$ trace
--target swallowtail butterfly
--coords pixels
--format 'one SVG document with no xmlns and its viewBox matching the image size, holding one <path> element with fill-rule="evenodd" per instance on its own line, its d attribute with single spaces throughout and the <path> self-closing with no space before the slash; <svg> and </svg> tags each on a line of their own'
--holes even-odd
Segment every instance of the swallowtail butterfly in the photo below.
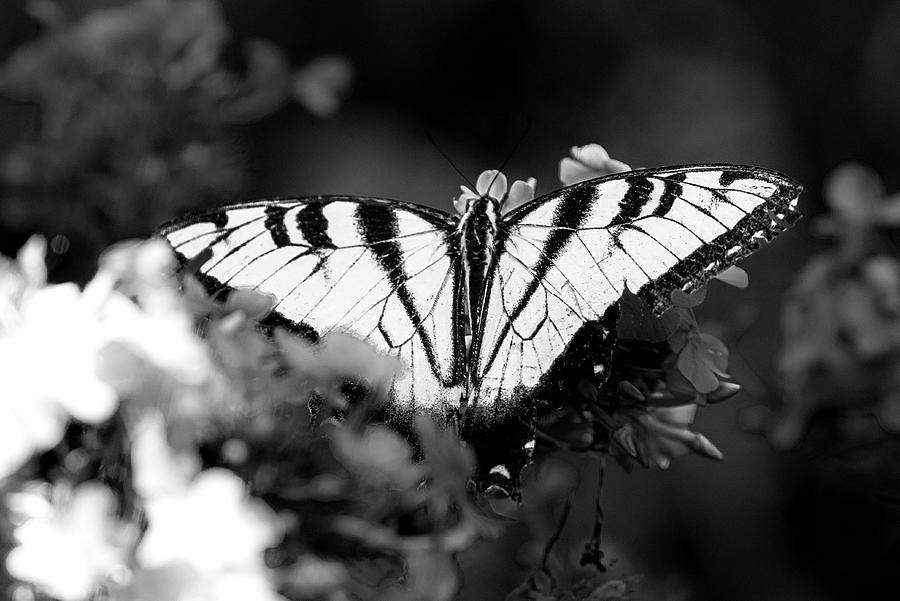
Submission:
<svg viewBox="0 0 900 601">
<path fill-rule="evenodd" d="M 535 390 L 588 329 L 612 339 L 615 331 L 615 306 L 627 287 L 659 314 L 668 307 L 673 289 L 691 290 L 757 248 L 799 217 L 795 207 L 801 187 L 778 173 L 754 167 L 712 164 L 636 170 L 582 182 L 533 200 L 501 216 L 500 200 L 484 196 L 471 200 L 461 217 L 418 205 L 376 198 L 345 196 L 277 198 L 234 205 L 194 215 L 162 226 L 161 232 L 184 261 L 209 254 L 198 270 L 210 292 L 247 287 L 275 296 L 274 313 L 296 329 L 317 336 L 334 331 L 350 333 L 399 358 L 408 366 L 392 383 L 393 405 L 397 411 L 459 412 L 494 420 L 498 414 L 516 410 L 516 400 Z"/>
</svg>

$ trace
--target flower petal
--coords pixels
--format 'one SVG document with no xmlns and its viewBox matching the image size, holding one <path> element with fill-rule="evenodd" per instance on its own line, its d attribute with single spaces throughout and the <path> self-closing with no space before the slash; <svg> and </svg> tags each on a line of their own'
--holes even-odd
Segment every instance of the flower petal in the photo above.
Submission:
<svg viewBox="0 0 900 601">
<path fill-rule="evenodd" d="M 610 159 L 608 152 L 600 144 L 588 144 L 583 146 L 573 146 L 570 150 L 572 157 L 577 161 L 589 166 L 596 167 L 600 166 Z"/>
<path fill-rule="evenodd" d="M 532 177 L 525 181 L 516 180 L 510 188 L 509 193 L 503 208 L 503 212 L 508 212 L 527 202 L 533 200 L 535 196 L 536 179 Z"/>
<path fill-rule="evenodd" d="M 486 196 L 498 200 L 502 200 L 505 196 L 507 192 L 508 186 L 507 180 L 504 174 L 496 170 L 486 170 L 481 173 L 476 183 L 476 189 L 479 196 Z"/>
<path fill-rule="evenodd" d="M 469 201 L 479 198 L 479 195 L 466 186 L 461 186 L 461 195 L 457 198 L 453 200 L 453 204 L 458 214 L 463 215 L 467 210 Z"/>
<path fill-rule="evenodd" d="M 566 157 L 560 161 L 559 176 L 562 183 L 566 185 L 570 185 L 586 180 L 626 171 L 631 169 L 627 164 L 610 158 L 608 152 L 601 146 L 597 144 L 589 144 L 580 147 L 576 146 L 571 147 L 570 151 L 572 158 Z"/>
</svg>

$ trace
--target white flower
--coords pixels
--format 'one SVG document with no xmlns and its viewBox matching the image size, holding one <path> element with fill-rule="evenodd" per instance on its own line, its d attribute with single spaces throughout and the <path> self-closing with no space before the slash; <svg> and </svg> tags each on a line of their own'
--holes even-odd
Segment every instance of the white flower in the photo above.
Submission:
<svg viewBox="0 0 900 601">
<path fill-rule="evenodd" d="M 589 144 L 584 146 L 573 146 L 570 150 L 572 156 L 564 158 L 560 161 L 559 172 L 559 179 L 565 185 L 569 185 L 595 178 L 631 170 L 628 165 L 620 161 L 612 159 L 604 148 L 597 144 Z"/>
<path fill-rule="evenodd" d="M 196 334 L 191 316 L 181 307 L 172 306 L 166 310 L 150 311 L 140 307 L 121 295 L 115 295 L 107 305 L 103 322 L 108 341 L 125 345 L 138 356 L 146 360 L 173 377 L 180 383 L 188 385 L 200 385 L 208 379 L 213 369 L 207 348 Z"/>
<path fill-rule="evenodd" d="M 136 493 L 146 500 L 157 498 L 169 494 L 178 493 L 188 486 L 191 480 L 200 470 L 200 459 L 196 454 L 189 451 L 177 451 L 170 446 L 166 436 L 166 423 L 163 415 L 160 411 L 146 410 L 134 426 L 131 444 L 131 460 L 133 471 L 133 484 Z"/>
<path fill-rule="evenodd" d="M 243 482 L 233 473 L 224 469 L 210 469 L 201 473 L 184 489 L 174 494 L 166 494 L 146 500 L 146 510 L 149 526 L 137 551 L 137 559 L 143 568 L 153 569 L 180 562 L 190 565 L 200 573 L 220 573 L 224 576 L 233 570 L 264 568 L 263 551 L 279 542 L 282 532 L 276 515 L 264 502 L 250 498 L 246 493 Z"/>
<path fill-rule="evenodd" d="M 175 379 L 180 384 L 197 386 L 206 382 L 212 371 L 212 363 L 206 346 L 195 332 L 193 318 L 183 297 L 178 293 L 172 274 L 176 260 L 172 249 L 163 239 L 141 242 L 123 242 L 112 247 L 102 254 L 100 271 L 84 291 L 86 295 L 97 294 L 106 296 L 102 318 L 107 342 L 125 347 L 140 359 L 146 361 Z M 138 374 L 106 368 L 107 379 L 123 394 L 130 393 Z M 116 347 L 110 354 L 121 355 L 121 351 Z"/>
<path fill-rule="evenodd" d="M 24 299 L 16 322 L 0 336 L 0 478 L 17 469 L 33 452 L 51 448 L 60 440 L 69 416 L 90 423 L 99 423 L 108 419 L 116 408 L 118 399 L 114 391 L 96 376 L 98 351 L 105 344 L 101 325 L 98 320 L 98 307 L 89 299 L 85 298 L 75 284 L 63 284 L 35 290 Z"/>
<path fill-rule="evenodd" d="M 283 529 L 274 513 L 266 504 L 247 495 L 242 481 L 229 470 L 213 469 L 199 473 L 199 458 L 191 451 L 179 451 L 172 448 L 166 439 L 165 422 L 160 412 L 147 412 L 135 427 L 132 454 L 135 490 L 142 497 L 149 525 L 136 553 L 137 563 L 134 576 L 121 598 L 130 601 L 242 601 L 248 599 L 264 601 L 284 601 L 274 591 L 269 570 L 263 562 L 263 550 L 278 543 Z"/>
<path fill-rule="evenodd" d="M 176 492 L 155 490 L 159 495 L 144 499 L 149 526 L 135 554 L 139 565 L 127 599 L 144 600 L 198 601 L 281 600 L 272 587 L 270 570 L 264 565 L 263 550 L 278 543 L 283 533 L 276 515 L 264 502 L 248 497 L 243 482 L 233 473 L 224 469 L 210 469 L 199 474 L 194 480 Z"/>
<path fill-rule="evenodd" d="M 136 571 L 130 585 L 124 593 L 111 598 L 123 601 L 286 601 L 283 597 L 274 592 L 268 573 L 261 569 L 239 570 L 218 574 L 205 574 L 184 563 L 173 563 L 161 568 L 151 569 L 140 569 Z"/>
<path fill-rule="evenodd" d="M 80 486 L 68 495 L 58 487 L 56 501 L 48 506 L 45 499 L 16 499 L 16 505 L 26 507 L 39 507 L 43 504 L 47 510 L 44 515 L 31 516 L 15 529 L 14 536 L 17 545 L 8 555 L 6 565 L 11 575 L 20 580 L 32 583 L 51 596 L 64 601 L 74 601 L 88 599 L 98 586 L 111 577 L 126 570 L 127 562 L 138 533 L 133 525 L 119 522 L 115 516 L 116 504 L 113 492 L 95 481 Z M 19 493 L 19 496 L 40 496 L 38 491 Z"/>
<path fill-rule="evenodd" d="M 452 202 L 457 212 L 462 215 L 466 212 L 470 201 L 483 197 L 489 197 L 501 201 L 501 212 L 507 212 L 533 199 L 535 195 L 536 182 L 535 178 L 530 178 L 526 181 L 516 180 L 510 188 L 504 174 L 496 170 L 488 170 L 482 172 L 476 182 L 476 192 L 465 186 L 461 186 L 462 194 Z"/>
</svg>

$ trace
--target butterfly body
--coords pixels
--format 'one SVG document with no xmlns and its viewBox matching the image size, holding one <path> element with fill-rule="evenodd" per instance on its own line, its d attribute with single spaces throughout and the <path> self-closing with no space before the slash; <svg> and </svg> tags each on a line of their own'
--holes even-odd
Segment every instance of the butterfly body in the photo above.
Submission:
<svg viewBox="0 0 900 601">
<path fill-rule="evenodd" d="M 466 288 L 466 299 L 467 305 L 466 318 L 469 332 L 478 331 L 477 319 L 481 312 L 481 307 L 484 295 L 484 287 L 490 265 L 495 254 L 500 216 L 500 201 L 487 196 L 482 196 L 469 202 L 467 209 L 460 219 L 457 230 L 464 277 Z"/>
<path fill-rule="evenodd" d="M 603 341 L 606 349 L 615 337 L 616 304 L 626 289 L 638 294 L 659 314 L 669 305 L 669 293 L 675 289 L 689 291 L 757 248 L 799 217 L 795 206 L 801 187 L 778 173 L 754 167 L 727 165 L 694 165 L 627 172 L 576 184 L 526 203 L 502 216 L 500 201 L 486 195 L 470 200 L 462 217 L 418 205 L 382 199 L 346 196 L 267 199 L 200 213 L 163 226 L 161 232 L 185 261 L 209 252 L 198 271 L 210 292 L 247 287 L 271 294 L 277 301 L 273 312 L 294 329 L 319 335 L 343 331 L 368 341 L 380 351 L 399 357 L 408 367 L 392 382 L 393 409 L 406 415 L 421 411 L 453 416 L 462 412 L 477 423 L 529 412 L 521 403 L 578 350 L 586 336 Z"/>
</svg>

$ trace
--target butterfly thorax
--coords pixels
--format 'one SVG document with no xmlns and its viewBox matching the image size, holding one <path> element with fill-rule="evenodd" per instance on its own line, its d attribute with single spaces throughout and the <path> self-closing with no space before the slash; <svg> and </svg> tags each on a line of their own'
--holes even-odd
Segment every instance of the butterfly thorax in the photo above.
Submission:
<svg viewBox="0 0 900 601">
<path fill-rule="evenodd" d="M 459 221 L 458 229 L 466 288 L 467 310 L 472 331 L 477 331 L 477 321 L 480 310 L 487 273 L 494 252 L 499 216 L 499 201 L 486 196 L 470 201 L 466 212 Z"/>
</svg>

